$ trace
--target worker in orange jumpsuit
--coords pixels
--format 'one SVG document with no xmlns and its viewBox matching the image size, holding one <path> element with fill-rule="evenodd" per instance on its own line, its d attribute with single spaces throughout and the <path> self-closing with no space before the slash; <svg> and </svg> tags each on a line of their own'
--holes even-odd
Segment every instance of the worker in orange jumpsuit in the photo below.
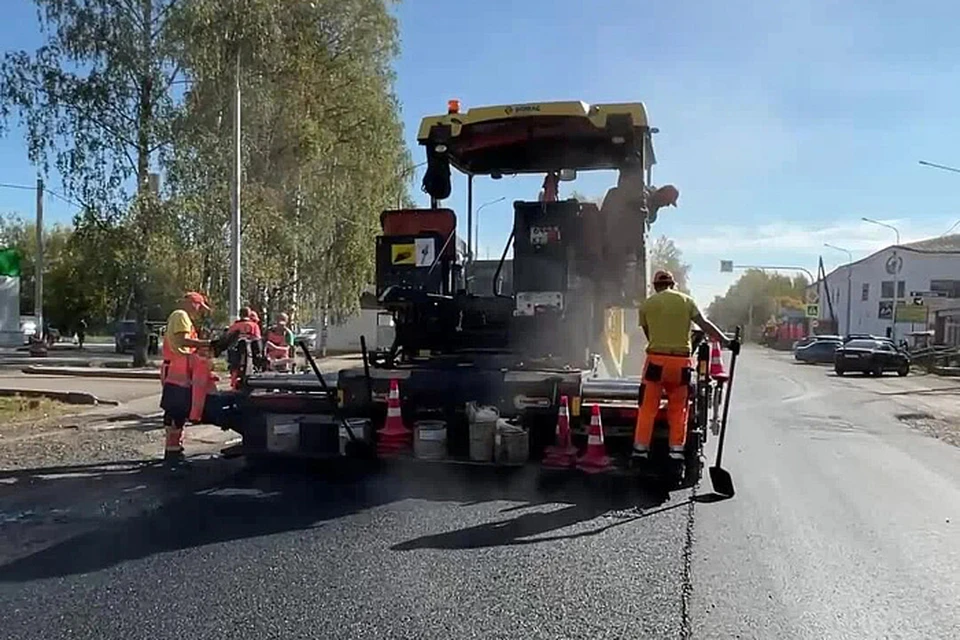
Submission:
<svg viewBox="0 0 960 640">
<path fill-rule="evenodd" d="M 265 355 L 272 368 L 279 370 L 284 370 L 292 364 L 292 357 L 291 350 L 294 338 L 292 331 L 288 327 L 288 315 L 284 313 L 278 313 L 275 325 L 269 328 L 265 337 Z"/>
<path fill-rule="evenodd" d="M 171 463 L 183 462 L 183 430 L 191 412 L 193 401 L 193 372 L 196 350 L 209 348 L 211 341 L 198 339 L 196 324 L 204 310 L 210 311 L 205 296 L 195 292 L 189 292 L 184 296 L 179 307 L 172 312 L 168 318 L 162 347 L 163 359 L 161 371 L 162 395 L 160 405 L 162 410 L 165 433 L 164 460 Z"/>
<path fill-rule="evenodd" d="M 691 340 L 692 324 L 696 323 L 710 338 L 736 351 L 740 347 L 702 315 L 695 302 L 691 297 L 675 289 L 673 274 L 663 270 L 656 272 L 653 281 L 655 293 L 643 302 L 639 309 L 639 321 L 648 341 L 640 389 L 640 405 L 635 429 L 633 452 L 634 458 L 641 462 L 648 460 L 656 416 L 664 393 L 667 397 L 667 418 L 669 425 L 669 453 L 671 460 L 683 464 L 686 440 L 689 392 L 694 368 Z"/>
<path fill-rule="evenodd" d="M 259 341 L 262 340 L 261 329 L 258 323 L 254 319 L 256 314 L 248 307 L 244 307 L 240 309 L 238 320 L 234 321 L 228 329 L 228 333 L 237 333 L 242 337 Z M 238 386 L 240 371 L 231 368 L 230 375 L 230 380 L 231 388 L 236 389 Z"/>
</svg>

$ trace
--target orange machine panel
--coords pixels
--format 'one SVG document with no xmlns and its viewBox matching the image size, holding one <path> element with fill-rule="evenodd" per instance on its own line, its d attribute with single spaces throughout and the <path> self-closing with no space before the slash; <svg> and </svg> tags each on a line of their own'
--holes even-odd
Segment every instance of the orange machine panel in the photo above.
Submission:
<svg viewBox="0 0 960 640">
<path fill-rule="evenodd" d="M 404 209 L 400 210 L 386 210 L 381 215 L 381 225 L 385 235 L 418 235 L 422 233 L 435 232 L 445 237 L 456 230 L 456 214 L 450 209 Z"/>
<path fill-rule="evenodd" d="M 381 225 L 385 236 L 398 235 L 418 235 L 430 233 L 436 233 L 446 240 L 450 235 L 455 233 L 457 222 L 456 215 L 452 209 L 403 209 L 383 211 L 381 215 Z M 447 245 L 443 255 L 455 255 L 456 243 L 454 238 Z"/>
</svg>

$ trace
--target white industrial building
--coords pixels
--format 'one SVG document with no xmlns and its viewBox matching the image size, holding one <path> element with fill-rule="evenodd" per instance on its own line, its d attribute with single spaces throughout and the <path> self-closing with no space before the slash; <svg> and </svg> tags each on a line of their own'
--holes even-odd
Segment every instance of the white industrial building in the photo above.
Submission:
<svg viewBox="0 0 960 640">
<path fill-rule="evenodd" d="M 893 336 L 898 340 L 910 333 L 930 329 L 936 330 L 937 342 L 960 345 L 960 233 L 886 248 L 862 259 L 837 268 L 809 289 L 818 289 L 819 321 L 825 324 L 833 316 L 841 334 L 857 333 Z M 896 299 L 896 331 L 893 320 Z"/>
</svg>

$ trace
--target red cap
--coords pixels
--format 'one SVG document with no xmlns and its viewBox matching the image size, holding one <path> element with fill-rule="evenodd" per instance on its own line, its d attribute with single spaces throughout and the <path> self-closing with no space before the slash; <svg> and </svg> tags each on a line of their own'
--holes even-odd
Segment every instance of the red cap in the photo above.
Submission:
<svg viewBox="0 0 960 640">
<path fill-rule="evenodd" d="M 189 301 L 200 306 L 201 308 L 209 311 L 210 307 L 207 302 L 206 298 L 201 294 L 197 292 L 189 292 L 185 294 L 184 299 Z"/>
</svg>

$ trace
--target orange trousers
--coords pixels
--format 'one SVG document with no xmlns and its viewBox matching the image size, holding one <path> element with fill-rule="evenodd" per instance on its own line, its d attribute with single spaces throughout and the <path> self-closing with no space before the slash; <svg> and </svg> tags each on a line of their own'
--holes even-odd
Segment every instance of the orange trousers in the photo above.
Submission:
<svg viewBox="0 0 960 640">
<path fill-rule="evenodd" d="M 685 445 L 687 428 L 689 392 L 693 368 L 693 361 L 691 357 L 651 353 L 647 353 L 641 384 L 641 400 L 634 435 L 634 450 L 639 451 L 648 451 L 653 437 L 654 427 L 662 396 L 666 392 L 667 400 L 667 418 L 669 426 L 669 444 L 671 451 L 682 451 Z"/>
</svg>

